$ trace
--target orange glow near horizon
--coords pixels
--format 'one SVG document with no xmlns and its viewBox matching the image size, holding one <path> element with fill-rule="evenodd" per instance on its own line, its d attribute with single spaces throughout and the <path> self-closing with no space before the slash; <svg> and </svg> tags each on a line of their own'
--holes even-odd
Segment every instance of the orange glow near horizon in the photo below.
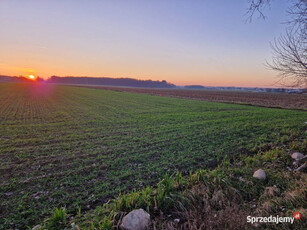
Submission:
<svg viewBox="0 0 307 230">
<path fill-rule="evenodd" d="M 58 65 L 50 65 L 46 63 L 37 62 L 32 64 L 23 65 L 21 60 L 15 58 L 15 61 L 18 60 L 18 62 L 11 65 L 8 64 L 0 66 L 0 75 L 15 76 L 27 76 L 25 77 L 30 80 L 35 81 L 39 78 L 47 80 L 51 76 L 76 76 L 99 77 L 122 78 L 132 78 L 142 80 L 165 80 L 178 86 L 189 85 L 218 86 L 256 87 L 280 87 L 280 85 L 274 83 L 278 80 L 275 72 L 259 68 L 259 71 L 250 71 L 257 67 L 251 66 L 243 66 L 240 70 L 239 66 L 235 66 L 236 68 L 227 67 L 221 68 L 217 65 L 213 67 L 209 65 L 203 67 L 201 66 L 194 66 L 196 68 L 184 67 L 183 64 L 176 68 L 167 66 L 161 66 L 155 69 L 149 62 L 148 66 L 137 65 L 133 62 L 128 66 L 123 63 L 116 65 L 113 63 L 103 66 L 99 65 L 98 63 L 92 66 L 87 66 L 87 63 L 82 63 L 81 61 L 75 62 L 79 65 L 73 68 L 72 65 L 61 65 L 57 62 Z M 65 61 L 60 56 L 58 61 L 64 63 Z M 33 75 L 34 79 L 29 76 Z"/>
<path fill-rule="evenodd" d="M 111 66 L 102 71 L 97 66 L 93 70 L 80 67 L 79 69 L 65 68 L 59 69 L 47 66 L 39 66 L 37 65 L 35 69 L 21 68 L 12 68 L 7 71 L 2 72 L 0 67 L 0 74 L 11 76 L 25 76 L 30 80 L 34 81 L 37 80 L 37 69 L 40 69 L 40 78 L 47 80 L 52 75 L 64 77 L 65 76 L 76 76 L 99 77 L 122 78 L 132 78 L 142 80 L 165 80 L 170 83 L 180 86 L 187 85 L 220 86 L 254 87 L 280 87 L 274 84 L 276 80 L 275 73 L 269 72 L 268 74 L 264 71 L 257 71 L 253 72 L 245 71 L 234 71 L 228 70 L 225 71 L 221 70 L 205 71 L 202 69 L 196 70 L 191 70 L 191 73 L 187 70 L 178 73 L 164 68 L 159 69 L 159 68 L 154 71 L 149 71 L 151 74 L 141 74 L 147 72 L 145 68 L 140 71 L 130 68 L 126 70 L 118 68 L 114 70 Z"/>
<path fill-rule="evenodd" d="M 122 78 L 132 78 L 142 80 L 165 80 L 176 85 L 230 86 L 245 87 L 279 87 L 275 85 L 276 79 L 276 73 L 262 68 L 257 62 L 250 64 L 241 60 L 235 62 L 236 56 L 227 64 L 225 60 L 222 64 L 218 62 L 199 63 L 198 59 L 191 58 L 187 61 L 180 58 L 178 60 L 174 57 L 164 59 L 164 65 L 160 64 L 157 60 L 150 57 L 144 57 L 142 61 L 131 58 L 130 59 L 105 61 L 102 55 L 99 60 L 93 57 L 92 62 L 88 62 L 76 54 L 73 58 L 68 58 L 64 55 L 57 54 L 56 58 L 52 55 L 42 55 L 40 60 L 27 60 L 27 54 L 13 54 L 8 51 L 7 59 L 12 61 L 0 63 L 0 75 L 17 76 L 26 76 L 29 80 L 36 81 L 39 77 L 46 80 L 52 76 L 78 76 L 99 77 Z M 31 80 L 30 75 L 36 77 Z M 222 60 L 227 57 L 223 57 Z"/>
</svg>

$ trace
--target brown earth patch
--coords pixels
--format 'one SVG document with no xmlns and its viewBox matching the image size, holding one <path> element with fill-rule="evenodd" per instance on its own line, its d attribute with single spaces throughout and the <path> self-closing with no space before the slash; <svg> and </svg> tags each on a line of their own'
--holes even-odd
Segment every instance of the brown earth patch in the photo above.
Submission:
<svg viewBox="0 0 307 230">
<path fill-rule="evenodd" d="M 116 91 L 125 92 L 139 93 L 162 96 L 172 97 L 201 100 L 207 101 L 218 102 L 234 103 L 259 106 L 279 108 L 298 109 L 307 110 L 307 94 L 297 94 L 275 93 L 249 92 L 224 91 L 210 90 L 199 90 L 177 89 L 154 89 L 140 88 L 122 87 L 100 86 L 91 86 L 79 85 L 80 87 L 84 87 Z"/>
</svg>

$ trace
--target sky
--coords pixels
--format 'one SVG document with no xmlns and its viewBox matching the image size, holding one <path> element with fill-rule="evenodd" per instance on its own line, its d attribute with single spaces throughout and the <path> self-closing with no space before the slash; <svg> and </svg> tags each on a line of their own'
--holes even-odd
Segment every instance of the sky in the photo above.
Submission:
<svg viewBox="0 0 307 230">
<path fill-rule="evenodd" d="M 139 79 L 165 80 L 178 85 L 196 84 L 213 86 L 275 87 L 277 79 L 277 73 L 265 67 L 265 60 L 271 61 L 271 53 L 270 42 L 283 33 L 286 25 L 282 23 L 287 20 L 286 10 L 289 4 L 288 0 L 273 1 L 270 7 L 264 13 L 268 16 L 265 20 L 255 17 L 251 23 L 247 22 L 246 12 L 249 5 L 248 0 L 150 0 L 146 1 L 142 0 L 113 0 L 106 1 L 99 0 L 0 0 L 0 75 L 28 75 L 32 74 L 46 79 L 52 75 L 67 76 L 115 77 L 113 78 L 127 77 Z"/>
</svg>

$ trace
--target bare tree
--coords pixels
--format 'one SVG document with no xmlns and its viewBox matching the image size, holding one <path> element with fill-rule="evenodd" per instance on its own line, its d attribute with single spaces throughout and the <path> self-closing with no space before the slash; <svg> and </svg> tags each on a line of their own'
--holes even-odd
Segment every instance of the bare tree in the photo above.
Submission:
<svg viewBox="0 0 307 230">
<path fill-rule="evenodd" d="M 293 87 L 307 87 L 307 0 L 292 0 L 293 4 L 287 11 L 289 19 L 286 23 L 288 25 L 286 29 L 285 35 L 282 35 L 271 44 L 273 55 L 271 62 L 267 62 L 267 66 L 279 73 L 280 80 L 279 83 Z M 265 8 L 269 7 L 272 0 L 251 0 L 249 9 L 247 11 L 250 21 L 257 12 L 261 18 L 266 18 L 263 12 Z"/>
</svg>

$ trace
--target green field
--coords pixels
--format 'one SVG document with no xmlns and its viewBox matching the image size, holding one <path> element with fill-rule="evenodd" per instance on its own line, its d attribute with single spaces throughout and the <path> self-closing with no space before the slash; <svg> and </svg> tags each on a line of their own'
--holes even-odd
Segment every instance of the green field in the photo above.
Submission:
<svg viewBox="0 0 307 230">
<path fill-rule="evenodd" d="M 226 156 L 231 158 L 244 154 L 252 154 L 263 148 L 268 148 L 272 145 L 291 142 L 291 135 L 302 132 L 307 118 L 305 111 L 275 109 L 181 99 L 67 86 L 58 86 L 39 84 L 10 84 L 0 84 L 0 225 L 0 229 L 15 228 L 23 229 L 41 222 L 56 207 L 67 207 L 68 212 L 76 213 L 80 206 L 83 211 L 102 204 L 110 198 L 115 197 L 120 193 L 156 183 L 166 173 L 173 174 L 177 169 L 185 174 L 200 168 L 213 167 Z"/>
</svg>

